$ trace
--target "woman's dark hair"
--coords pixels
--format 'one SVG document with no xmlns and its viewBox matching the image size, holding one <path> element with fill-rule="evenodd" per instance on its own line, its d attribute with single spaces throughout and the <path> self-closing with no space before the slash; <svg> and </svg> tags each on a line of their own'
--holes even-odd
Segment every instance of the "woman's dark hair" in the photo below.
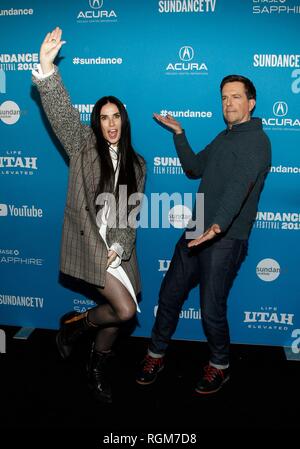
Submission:
<svg viewBox="0 0 300 449">
<path fill-rule="evenodd" d="M 100 182 L 95 197 L 104 192 L 116 192 L 116 200 L 118 197 L 119 185 L 127 185 L 127 192 L 128 196 L 137 191 L 137 181 L 135 167 L 141 170 L 141 165 L 136 153 L 133 148 L 131 142 L 131 131 L 129 118 L 126 109 L 120 100 L 113 96 L 106 96 L 99 99 L 94 106 L 91 116 L 91 127 L 96 137 L 98 154 L 100 159 Z M 116 104 L 121 117 L 121 136 L 118 145 L 119 162 L 120 166 L 119 171 L 118 182 L 114 190 L 114 170 L 110 155 L 109 144 L 104 137 L 101 128 L 100 114 L 102 107 L 109 103 Z"/>
<path fill-rule="evenodd" d="M 244 84 L 245 90 L 248 100 L 252 99 L 256 100 L 256 90 L 254 85 L 251 80 L 241 75 L 229 75 L 225 77 L 222 79 L 220 86 L 221 94 L 223 88 L 225 84 L 232 82 L 240 82 Z"/>
</svg>

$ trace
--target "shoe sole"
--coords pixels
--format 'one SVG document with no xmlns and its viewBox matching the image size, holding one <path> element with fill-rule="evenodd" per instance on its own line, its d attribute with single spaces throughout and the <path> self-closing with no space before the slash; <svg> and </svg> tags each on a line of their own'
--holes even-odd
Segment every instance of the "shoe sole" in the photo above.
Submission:
<svg viewBox="0 0 300 449">
<path fill-rule="evenodd" d="M 221 384 L 218 388 L 214 390 L 206 391 L 199 390 L 196 388 L 195 387 L 195 392 L 198 394 L 202 395 L 206 395 L 213 394 L 217 392 L 223 387 L 225 383 L 229 381 L 230 377 L 228 376 Z"/>
<path fill-rule="evenodd" d="M 154 383 L 157 379 L 159 373 L 164 369 L 164 364 L 157 372 L 157 373 L 154 379 L 150 381 L 147 382 L 138 380 L 136 378 L 136 383 L 138 383 L 140 385 L 150 385 Z"/>
</svg>

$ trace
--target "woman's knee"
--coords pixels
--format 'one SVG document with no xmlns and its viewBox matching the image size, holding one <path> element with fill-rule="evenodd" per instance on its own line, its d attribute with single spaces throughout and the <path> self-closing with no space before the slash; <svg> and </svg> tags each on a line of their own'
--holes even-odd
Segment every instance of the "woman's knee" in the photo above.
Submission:
<svg viewBox="0 0 300 449">
<path fill-rule="evenodd" d="M 119 320 L 122 322 L 128 321 L 133 318 L 136 312 L 136 306 L 134 302 L 132 301 L 125 304 L 122 304 L 122 307 L 118 308 L 118 309 L 116 312 L 117 315 Z"/>
</svg>

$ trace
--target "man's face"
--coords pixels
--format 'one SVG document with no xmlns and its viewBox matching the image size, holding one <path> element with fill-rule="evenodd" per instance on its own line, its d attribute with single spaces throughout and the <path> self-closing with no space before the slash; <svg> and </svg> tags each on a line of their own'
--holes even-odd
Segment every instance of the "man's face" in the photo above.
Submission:
<svg viewBox="0 0 300 449">
<path fill-rule="evenodd" d="M 234 81 L 225 84 L 222 90 L 222 104 L 223 114 L 229 128 L 236 124 L 242 123 L 250 120 L 251 112 L 255 105 L 255 99 L 248 99 L 245 91 L 245 87 L 243 83 L 238 81 Z"/>
<path fill-rule="evenodd" d="M 117 106 L 112 103 L 107 103 L 101 108 L 100 115 L 101 131 L 102 129 L 103 136 L 108 142 L 112 144 L 116 144 L 119 142 L 121 135 L 121 116 Z"/>
</svg>

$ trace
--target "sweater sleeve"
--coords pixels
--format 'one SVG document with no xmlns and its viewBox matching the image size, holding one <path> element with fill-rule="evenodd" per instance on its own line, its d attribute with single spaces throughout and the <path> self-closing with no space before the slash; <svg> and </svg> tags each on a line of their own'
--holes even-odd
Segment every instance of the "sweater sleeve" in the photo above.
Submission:
<svg viewBox="0 0 300 449">
<path fill-rule="evenodd" d="M 78 110 L 72 106 L 69 95 L 64 86 L 57 67 L 55 66 L 55 72 L 45 78 L 40 79 L 33 74 L 32 79 L 33 82 L 37 87 L 40 94 L 42 105 L 53 130 L 69 156 L 82 149 L 83 145 L 86 140 L 92 133 L 91 129 L 87 126 L 82 124 L 80 120 L 80 115 Z"/>
<path fill-rule="evenodd" d="M 175 147 L 183 169 L 185 173 L 189 178 L 196 179 L 201 178 L 203 174 L 205 168 L 209 153 L 210 145 L 206 146 L 205 149 L 196 154 L 191 148 L 187 139 L 184 131 L 180 134 L 174 134 L 174 139 Z"/>
<path fill-rule="evenodd" d="M 259 177 L 265 175 L 268 169 L 266 148 L 262 147 L 251 148 L 248 146 L 233 151 L 235 162 L 232 168 L 232 171 L 227 183 L 224 187 L 224 191 L 219 203 L 214 217 L 210 225 L 217 224 L 220 226 L 222 232 L 225 232 L 241 209 L 245 201 L 252 190 Z"/>
</svg>

